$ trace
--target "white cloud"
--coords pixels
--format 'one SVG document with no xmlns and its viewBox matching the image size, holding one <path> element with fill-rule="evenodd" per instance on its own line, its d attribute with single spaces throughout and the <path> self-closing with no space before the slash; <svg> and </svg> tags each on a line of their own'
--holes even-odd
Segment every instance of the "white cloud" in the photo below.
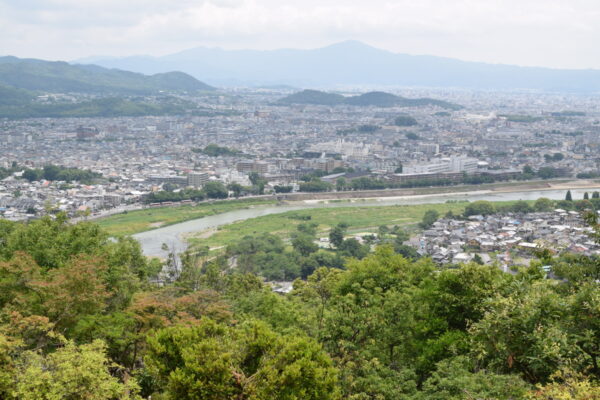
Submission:
<svg viewBox="0 0 600 400">
<path fill-rule="evenodd" d="M 600 36 L 600 3 L 596 0 L 382 0 L 359 1 L 355 0 L 178 0 L 0 0 L 0 51 L 23 56 L 70 59 L 95 54 L 127 55 L 132 54 L 164 54 L 199 45 L 219 46 L 227 48 L 251 48 L 268 49 L 284 47 L 312 48 L 347 39 L 356 39 L 397 52 L 440 55 L 480 61 L 563 67 L 600 67 L 600 53 L 595 49 Z"/>
</svg>

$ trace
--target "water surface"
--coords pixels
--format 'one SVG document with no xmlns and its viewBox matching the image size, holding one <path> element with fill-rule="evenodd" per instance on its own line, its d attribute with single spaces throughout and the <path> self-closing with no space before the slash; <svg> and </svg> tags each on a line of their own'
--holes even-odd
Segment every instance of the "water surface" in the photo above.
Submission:
<svg viewBox="0 0 600 400">
<path fill-rule="evenodd" d="M 196 219 L 132 235 L 141 243 L 144 254 L 148 256 L 166 257 L 169 251 L 179 253 L 187 249 L 187 244 L 183 238 L 185 234 L 193 233 L 252 218 L 291 211 L 314 208 L 337 207 L 352 207 L 405 205 L 443 203 L 449 200 L 454 201 L 467 200 L 471 202 L 479 200 L 498 201 L 527 200 L 536 200 L 541 197 L 545 197 L 555 200 L 561 200 L 565 198 L 566 190 L 539 190 L 512 192 L 494 192 L 489 190 L 473 192 L 436 194 L 368 199 L 345 200 L 336 202 L 318 201 L 308 201 L 292 204 L 259 206 Z M 574 200 L 582 199 L 585 192 L 589 193 L 600 188 L 588 188 L 571 190 Z M 168 252 L 162 249 L 164 243 L 170 248 Z"/>
</svg>

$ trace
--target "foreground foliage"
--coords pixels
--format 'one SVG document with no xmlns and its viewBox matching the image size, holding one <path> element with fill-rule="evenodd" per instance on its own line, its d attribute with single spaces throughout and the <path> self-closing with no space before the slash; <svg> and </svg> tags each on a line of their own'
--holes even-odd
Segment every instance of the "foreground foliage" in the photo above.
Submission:
<svg viewBox="0 0 600 400">
<path fill-rule="evenodd" d="M 473 264 L 439 267 L 427 259 L 412 260 L 396 253 L 390 243 L 356 259 L 345 244 L 344 224 L 331 228 L 332 257 L 309 246 L 316 228 L 307 222 L 298 226 L 290 249 L 272 235 L 242 241 L 226 250 L 239 261 L 235 269 L 221 258 L 211 258 L 207 252 L 184 256 L 175 280 L 161 285 L 153 284 L 163 265 L 143 258 L 138 243 L 130 239 L 111 240 L 97 225 L 86 223 L 71 225 L 60 214 L 55 220 L 47 217 L 24 225 L 0 220 L 0 398 L 5 399 L 167 399 L 411 399 L 593 399 L 599 396 L 600 318 L 599 259 L 567 255 L 557 259 L 545 254 L 528 269 L 509 275 L 492 266 Z M 305 279 L 295 280 L 291 294 L 275 294 L 255 273 L 277 273 L 278 268 L 294 264 Z M 547 279 L 541 265 L 550 265 L 559 279 Z M 380 235 L 393 237 L 388 228 L 380 227 Z M 394 233 L 400 242 L 406 237 L 399 231 Z"/>
</svg>

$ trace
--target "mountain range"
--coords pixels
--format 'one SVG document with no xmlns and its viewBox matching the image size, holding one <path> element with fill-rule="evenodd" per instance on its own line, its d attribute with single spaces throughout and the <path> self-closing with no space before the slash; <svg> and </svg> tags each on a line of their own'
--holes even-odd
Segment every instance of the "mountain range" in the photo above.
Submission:
<svg viewBox="0 0 600 400">
<path fill-rule="evenodd" d="M 116 68 L 149 74 L 178 70 L 215 85 L 267 85 L 284 84 L 302 87 L 331 87 L 349 85 L 393 86 L 400 87 L 450 87 L 471 89 L 560 91 L 589 93 L 600 92 L 600 70 L 569 70 L 480 63 L 434 56 L 401 54 L 375 48 L 357 41 L 346 41 L 329 46 L 310 50 L 288 49 L 266 51 L 250 50 L 226 50 L 218 48 L 199 47 L 160 57 L 136 56 L 119 58 L 107 57 L 94 57 L 75 61 L 79 63 L 91 63 L 111 68 Z"/>
<path fill-rule="evenodd" d="M 453 110 L 457 110 L 463 108 L 460 105 L 441 100 L 429 98 L 421 98 L 411 99 L 384 92 L 370 92 L 359 95 L 346 97 L 339 94 L 331 93 L 315 90 L 305 90 L 293 94 L 279 100 L 278 103 L 286 105 L 297 104 L 306 104 L 334 106 L 339 105 L 369 106 L 386 107 L 398 106 L 403 107 L 437 106 L 443 108 Z"/>
<path fill-rule="evenodd" d="M 107 95 L 146 95 L 167 92 L 185 92 L 190 93 L 215 90 L 214 88 L 182 72 L 164 72 L 151 75 L 114 69 L 110 69 L 93 65 L 74 65 L 64 62 L 55 62 L 33 59 L 22 59 L 10 56 L 0 57 L 0 85 L 5 86 L 5 92 L 12 88 L 36 92 L 44 92 L 61 93 L 72 92 Z M 21 90 L 20 95 L 25 95 Z"/>
<path fill-rule="evenodd" d="M 89 65 L 71 65 L 65 62 L 54 62 L 32 59 L 21 59 L 9 56 L 0 58 L 0 118 L 65 117 L 107 117 L 157 115 L 180 115 L 184 114 L 203 115 L 208 112 L 200 108 L 194 103 L 172 95 L 188 93 L 205 93 L 216 89 L 199 81 L 187 74 L 179 72 L 160 73 L 148 76 L 143 74 Z M 75 102 L 68 100 L 57 100 L 53 95 L 44 100 L 39 96 L 46 93 L 73 93 L 85 95 Z M 145 100 L 144 95 L 153 95 L 153 101 Z"/>
</svg>

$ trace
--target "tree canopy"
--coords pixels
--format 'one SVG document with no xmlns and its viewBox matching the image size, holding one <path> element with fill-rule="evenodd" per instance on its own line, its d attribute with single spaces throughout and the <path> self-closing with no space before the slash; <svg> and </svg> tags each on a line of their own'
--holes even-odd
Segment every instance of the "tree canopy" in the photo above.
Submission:
<svg viewBox="0 0 600 400">
<path fill-rule="evenodd" d="M 271 233 L 257 233 L 230 245 L 219 253 L 207 246 L 181 254 L 176 263 L 144 258 L 136 241 L 130 238 L 112 239 L 96 225 L 86 222 L 70 224 L 63 214 L 23 223 L 0 220 L 0 398 L 5 399 L 163 399 L 351 399 L 414 400 L 437 399 L 593 399 L 599 396 L 600 320 L 599 257 L 568 253 L 554 258 L 549 251 L 533 259 L 530 266 L 506 273 L 494 265 L 467 264 L 440 265 L 405 249 L 409 235 L 398 226 L 376 226 L 378 239 L 352 234 L 346 224 L 326 228 L 315 221 L 302 218 L 289 241 Z M 294 281 L 290 293 L 276 293 L 265 279 Z M 590 241 L 600 239 L 597 214 L 589 213 Z M 482 215 L 489 211 L 489 204 L 473 202 L 472 215 Z M 329 234 L 331 246 L 322 248 L 316 236 Z M 536 208 L 549 208 L 545 199 Z"/>
</svg>

